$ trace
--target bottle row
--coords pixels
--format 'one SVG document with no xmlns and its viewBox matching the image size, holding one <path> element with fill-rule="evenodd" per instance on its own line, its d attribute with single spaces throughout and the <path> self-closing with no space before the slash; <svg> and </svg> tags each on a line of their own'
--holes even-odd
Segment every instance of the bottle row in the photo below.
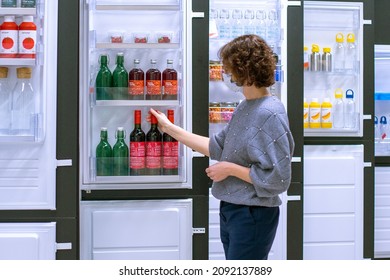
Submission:
<svg viewBox="0 0 390 280">
<path fill-rule="evenodd" d="M 376 115 L 374 118 L 375 142 L 388 142 L 389 140 L 389 132 L 390 134 L 389 128 L 387 124 L 387 120 L 386 116 L 380 116 L 379 119 Z"/>
<path fill-rule="evenodd" d="M 238 104 L 238 102 L 210 102 L 209 105 L 209 122 L 212 123 L 228 123 L 231 119 L 234 111 Z"/>
<path fill-rule="evenodd" d="M 307 102 L 305 97 L 304 99 L 303 120 L 304 128 L 310 128 L 314 129 L 323 128 L 327 129 L 334 128 L 344 128 L 353 129 L 356 125 L 356 110 L 355 106 L 354 93 L 352 89 L 348 89 L 345 94 L 345 101 L 343 101 L 343 93 L 341 89 L 336 89 L 333 105 L 329 97 L 324 98 L 322 103 L 320 103 L 318 98 L 312 98 L 310 103 Z"/>
<path fill-rule="evenodd" d="M 223 9 L 210 9 L 210 38 L 231 39 L 246 34 L 255 34 L 263 38 L 269 42 L 273 42 L 276 43 L 280 41 L 280 31 L 278 10 L 274 9 L 265 10 L 241 9 L 236 8 L 234 9 L 221 8 Z"/>
<path fill-rule="evenodd" d="M 18 25 L 15 21 L 15 16 L 5 16 L 3 22 L 0 27 L 0 38 L 1 42 L 0 51 L 0 58 L 35 58 L 36 54 L 36 26 L 33 20 L 33 16 L 23 16 L 22 22 Z"/>
<path fill-rule="evenodd" d="M 121 176 L 160 175 L 178 175 L 179 156 L 178 142 L 172 137 L 166 133 L 162 133 L 158 130 L 157 123 L 157 119 L 151 114 L 151 126 L 148 132 L 145 134 L 141 127 L 141 110 L 134 110 L 134 128 L 129 137 L 129 145 L 126 144 L 126 133 L 123 127 L 118 127 L 115 136 L 117 140 L 112 148 L 108 141 L 108 129 L 102 126 L 100 134 L 100 141 L 96 148 L 96 176 Z M 174 110 L 167 110 L 167 118 L 174 124 Z"/>
<path fill-rule="evenodd" d="M 150 59 L 150 68 L 146 70 L 146 74 L 140 67 L 140 59 L 134 59 L 134 67 L 128 72 L 124 66 L 124 54 L 119 52 L 116 56 L 116 67 L 112 73 L 108 66 L 109 55 L 101 55 L 99 59 L 100 67 L 95 83 L 97 100 L 128 100 L 126 99 L 135 100 L 177 100 L 179 88 L 177 71 L 173 67 L 173 60 L 168 59 L 166 68 L 162 72 L 157 68 L 155 59 Z"/>
<path fill-rule="evenodd" d="M 355 42 L 355 36 L 352 32 L 347 35 L 347 44 L 344 43 L 344 35 L 341 33 L 336 33 L 336 43 L 333 49 L 333 55 L 331 47 L 324 47 L 322 55 L 320 52 L 320 46 L 316 44 L 312 44 L 311 52 L 312 53 L 308 54 L 308 47 L 304 46 L 304 70 L 309 71 L 316 72 L 320 71 L 329 72 L 354 72 L 358 69 L 357 60 L 357 50 Z"/>
<path fill-rule="evenodd" d="M 35 100 L 35 96 L 31 81 L 32 69 L 27 67 L 17 68 L 17 81 L 12 90 L 7 80 L 8 72 L 8 67 L 0 67 L 0 135 L 33 135 L 34 131 L 34 120 L 36 113 Z"/>
<path fill-rule="evenodd" d="M 1 0 L 0 6 L 2 7 L 0 8 L 14 8 L 18 7 L 25 8 L 35 8 L 36 6 L 36 0 Z"/>
</svg>

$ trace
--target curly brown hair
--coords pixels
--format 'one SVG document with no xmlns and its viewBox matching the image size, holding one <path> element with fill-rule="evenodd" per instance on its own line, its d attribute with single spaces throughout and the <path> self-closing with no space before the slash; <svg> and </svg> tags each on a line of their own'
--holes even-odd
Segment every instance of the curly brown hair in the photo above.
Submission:
<svg viewBox="0 0 390 280">
<path fill-rule="evenodd" d="M 268 87 L 274 84 L 274 71 L 276 67 L 276 64 L 272 49 L 268 45 L 261 37 L 254 35 L 244 35 L 234 39 L 225 45 L 220 49 L 218 54 L 223 64 L 223 68 L 226 73 L 232 75 L 232 79 L 238 86 L 251 86 L 253 85 L 258 88 L 264 87 Z"/>
</svg>

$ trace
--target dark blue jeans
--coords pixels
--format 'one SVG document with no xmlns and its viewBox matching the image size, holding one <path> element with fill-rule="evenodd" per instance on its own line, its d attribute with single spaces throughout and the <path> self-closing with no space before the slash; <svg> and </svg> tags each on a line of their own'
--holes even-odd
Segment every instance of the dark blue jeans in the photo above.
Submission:
<svg viewBox="0 0 390 280">
<path fill-rule="evenodd" d="M 246 206 L 233 204 L 221 201 L 220 206 L 220 233 L 225 253 L 226 260 L 266 260 L 273 243 L 276 234 L 279 218 L 279 207 Z"/>
</svg>

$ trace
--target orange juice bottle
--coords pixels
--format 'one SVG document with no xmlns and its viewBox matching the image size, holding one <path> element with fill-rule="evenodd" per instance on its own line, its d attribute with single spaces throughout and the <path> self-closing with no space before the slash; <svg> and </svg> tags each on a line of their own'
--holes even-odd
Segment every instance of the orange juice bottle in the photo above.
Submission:
<svg viewBox="0 0 390 280">
<path fill-rule="evenodd" d="M 312 128 L 320 128 L 321 124 L 320 122 L 321 120 L 321 106 L 319 102 L 318 103 L 318 98 L 312 98 L 312 99 L 309 105 L 309 127 Z"/>
<path fill-rule="evenodd" d="M 309 126 L 309 106 L 306 100 L 306 98 L 304 98 L 303 109 L 303 122 L 304 128 L 308 128 Z"/>
<path fill-rule="evenodd" d="M 332 103 L 331 103 L 329 98 L 324 98 L 324 100 L 321 105 L 321 128 L 332 128 L 332 120 L 333 116 L 332 111 Z"/>
</svg>

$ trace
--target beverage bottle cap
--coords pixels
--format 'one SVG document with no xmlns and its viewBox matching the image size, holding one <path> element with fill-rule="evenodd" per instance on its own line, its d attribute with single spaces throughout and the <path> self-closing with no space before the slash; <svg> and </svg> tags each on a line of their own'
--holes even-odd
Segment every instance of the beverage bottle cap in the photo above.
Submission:
<svg viewBox="0 0 390 280">
<path fill-rule="evenodd" d="M 15 16 L 4 16 L 4 22 L 14 22 L 15 20 Z"/>
<path fill-rule="evenodd" d="M 331 48 L 329 47 L 324 47 L 323 49 L 324 53 L 330 53 L 331 52 Z"/>
<path fill-rule="evenodd" d="M 355 41 L 355 35 L 353 33 L 349 33 L 347 36 L 347 42 L 350 43 L 354 43 Z"/>
<path fill-rule="evenodd" d="M 344 41 L 344 35 L 341 33 L 337 33 L 336 36 L 336 42 L 339 43 L 343 43 Z"/>
<path fill-rule="evenodd" d="M 17 78 L 22 79 L 29 79 L 31 78 L 32 70 L 31 68 L 27 67 L 19 67 L 21 68 L 17 68 Z"/>
<path fill-rule="evenodd" d="M 342 89 L 341 88 L 337 88 L 335 91 L 335 97 L 338 98 L 342 98 L 343 94 Z"/>
<path fill-rule="evenodd" d="M 312 47 L 312 52 L 318 53 L 319 51 L 319 46 L 317 44 L 313 44 Z"/>
<path fill-rule="evenodd" d="M 23 16 L 23 22 L 33 22 L 33 16 L 29 15 L 25 15 L 27 16 Z"/>
<path fill-rule="evenodd" d="M 167 113 L 168 118 L 172 124 L 173 122 L 174 124 L 174 110 L 168 110 Z"/>
<path fill-rule="evenodd" d="M 152 114 L 151 115 L 151 124 L 157 124 L 158 122 L 156 117 Z"/>
<path fill-rule="evenodd" d="M 387 120 L 385 116 L 381 116 L 380 120 L 380 124 L 386 125 L 387 124 Z"/>
<path fill-rule="evenodd" d="M 354 94 L 353 90 L 349 89 L 346 91 L 346 98 L 349 99 L 353 99 L 354 98 Z"/>
<path fill-rule="evenodd" d="M 310 101 L 314 102 L 318 102 L 318 98 L 312 98 L 312 100 Z"/>
<path fill-rule="evenodd" d="M 378 120 L 377 116 L 374 116 L 374 124 L 377 125 L 378 124 Z"/>
<path fill-rule="evenodd" d="M 107 131 L 107 128 L 105 127 L 101 127 L 101 131 Z"/>
<path fill-rule="evenodd" d="M 0 78 L 7 78 L 8 74 L 8 68 L 6 67 L 0 67 Z"/>
<path fill-rule="evenodd" d="M 330 99 L 326 97 L 325 99 L 324 97 L 324 102 L 330 102 Z"/>
</svg>

